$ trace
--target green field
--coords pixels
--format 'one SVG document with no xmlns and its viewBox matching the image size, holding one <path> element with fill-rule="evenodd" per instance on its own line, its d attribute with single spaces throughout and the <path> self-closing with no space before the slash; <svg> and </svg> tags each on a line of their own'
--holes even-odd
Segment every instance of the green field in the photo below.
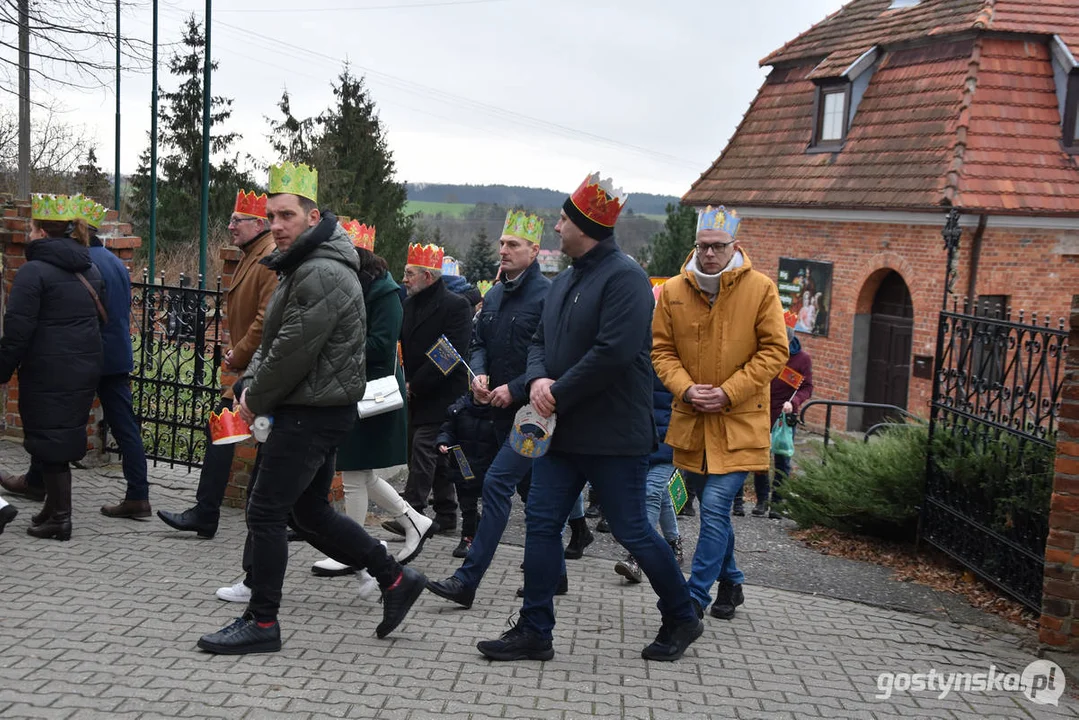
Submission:
<svg viewBox="0 0 1079 720">
<path fill-rule="evenodd" d="M 474 204 L 415 201 L 409 200 L 406 206 L 406 214 L 411 215 L 422 212 L 426 215 L 431 216 L 441 214 L 454 217 L 462 217 L 475 206 Z"/>
</svg>

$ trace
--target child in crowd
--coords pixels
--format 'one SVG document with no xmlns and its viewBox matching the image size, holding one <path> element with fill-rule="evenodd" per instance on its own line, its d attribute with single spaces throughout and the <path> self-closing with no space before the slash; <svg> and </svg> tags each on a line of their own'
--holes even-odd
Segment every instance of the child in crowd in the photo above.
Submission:
<svg viewBox="0 0 1079 720">
<path fill-rule="evenodd" d="M 454 557 L 464 558 L 467 554 L 478 525 L 479 503 L 484 477 L 500 446 L 491 415 L 491 409 L 489 403 L 479 403 L 471 394 L 467 393 L 455 401 L 447 410 L 447 418 L 443 423 L 436 441 L 439 452 L 446 456 L 446 466 L 455 486 L 462 519 L 461 541 L 452 553 Z"/>
</svg>

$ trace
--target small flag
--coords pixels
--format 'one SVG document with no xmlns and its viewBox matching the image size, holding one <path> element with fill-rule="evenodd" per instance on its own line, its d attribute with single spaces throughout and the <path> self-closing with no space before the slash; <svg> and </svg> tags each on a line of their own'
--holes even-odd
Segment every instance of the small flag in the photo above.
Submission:
<svg viewBox="0 0 1079 720">
<path fill-rule="evenodd" d="M 804 379 L 803 375 L 792 369 L 789 366 L 785 366 L 778 376 L 779 379 L 796 390 L 799 389 Z"/>
<path fill-rule="evenodd" d="M 463 480 L 470 480 L 476 478 L 465 455 L 460 445 L 454 445 L 451 448 L 460 470 Z"/>
<path fill-rule="evenodd" d="M 668 483 L 668 492 L 670 496 L 675 513 L 680 512 L 688 500 L 688 493 L 682 473 L 681 469 L 676 469 L 672 475 Z"/>
<path fill-rule="evenodd" d="M 448 375 L 462 360 L 460 355 L 444 335 L 441 335 L 434 345 L 428 350 L 426 354 L 436 365 L 444 375 Z"/>
</svg>

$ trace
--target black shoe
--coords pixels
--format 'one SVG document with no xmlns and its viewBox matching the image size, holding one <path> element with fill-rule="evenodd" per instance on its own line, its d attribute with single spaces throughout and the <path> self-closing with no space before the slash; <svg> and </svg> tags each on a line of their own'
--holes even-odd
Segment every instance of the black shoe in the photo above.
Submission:
<svg viewBox="0 0 1079 720">
<path fill-rule="evenodd" d="M 768 519 L 783 519 L 787 516 L 781 512 L 774 510 L 769 510 L 768 515 Z"/>
<path fill-rule="evenodd" d="M 758 517 L 764 516 L 768 513 L 768 509 L 765 503 L 758 502 L 754 507 L 751 512 L 752 515 Z"/>
<path fill-rule="evenodd" d="M 457 520 L 455 516 L 436 516 L 434 521 L 435 525 L 434 533 L 444 535 L 457 533 Z"/>
<path fill-rule="evenodd" d="M 717 587 L 717 597 L 711 608 L 710 613 L 714 618 L 728 620 L 733 618 L 735 613 L 735 608 L 740 605 L 744 604 L 744 597 L 742 584 L 732 585 L 722 581 Z"/>
<path fill-rule="evenodd" d="M 466 557 L 471 546 L 472 541 L 472 537 L 462 537 L 458 545 L 452 552 L 452 556 L 456 558 L 464 558 Z"/>
<path fill-rule="evenodd" d="M 551 640 L 542 637 L 536 633 L 523 627 L 519 624 L 507 631 L 497 640 L 483 641 L 477 642 L 477 648 L 487 659 L 502 661 L 509 661 L 529 659 L 545 661 L 553 658 L 554 654 Z"/>
<path fill-rule="evenodd" d="M 196 645 L 201 649 L 214 654 L 237 655 L 253 653 L 278 652 L 281 648 L 280 627 L 276 621 L 271 627 L 264 628 L 259 626 L 250 612 L 245 615 L 219 631 L 202 636 Z"/>
<path fill-rule="evenodd" d="M 427 581 L 426 588 L 433 594 L 456 603 L 467 609 L 471 608 L 474 600 L 476 589 L 466 587 L 462 581 L 454 575 L 442 581 Z"/>
<path fill-rule="evenodd" d="M 1 535 L 7 524 L 14 520 L 18 513 L 18 509 L 11 505 L 7 505 L 0 509 L 0 533 Z"/>
<path fill-rule="evenodd" d="M 602 517 L 597 524 L 595 528 L 596 531 L 602 533 L 610 533 L 609 526 L 604 516 Z"/>
<path fill-rule="evenodd" d="M 745 513 L 744 506 L 742 505 L 735 505 L 732 509 L 731 513 L 733 516 L 744 517 Z"/>
<path fill-rule="evenodd" d="M 688 647 L 703 634 L 704 626 L 700 618 L 692 621 L 673 626 L 664 621 L 655 640 L 648 646 L 643 649 L 641 654 L 643 659 L 662 661 L 674 661 L 680 659 Z"/>
<path fill-rule="evenodd" d="M 584 516 L 590 519 L 594 519 L 599 517 L 601 513 L 601 507 L 595 504 L 591 504 L 585 509 Z"/>
<path fill-rule="evenodd" d="M 383 608 L 383 620 L 376 628 L 376 636 L 381 639 L 385 637 L 398 627 L 426 585 L 426 577 L 417 570 L 403 566 L 398 584 L 396 588 L 384 590 L 382 598 Z"/>
<path fill-rule="evenodd" d="M 583 517 L 579 519 L 570 521 L 572 532 L 571 538 L 564 551 L 564 555 L 565 559 L 580 559 L 583 555 L 585 550 L 594 540 L 594 536 L 588 527 Z"/>
<path fill-rule="evenodd" d="M 568 578 L 566 575 L 562 575 L 559 581 L 558 585 L 554 594 L 560 596 L 568 594 Z M 520 598 L 524 598 L 524 586 L 517 588 L 516 596 Z"/>
<path fill-rule="evenodd" d="M 158 517 L 168 525 L 180 531 L 194 531 L 200 537 L 209 539 L 215 536 L 217 528 L 217 522 L 206 522 L 200 518 L 196 509 L 192 508 L 181 513 L 177 513 L 161 510 L 157 511 Z"/>
<path fill-rule="evenodd" d="M 678 516 L 687 517 L 695 517 L 696 513 L 692 497 L 690 497 L 685 504 L 682 509 L 678 512 Z"/>
</svg>

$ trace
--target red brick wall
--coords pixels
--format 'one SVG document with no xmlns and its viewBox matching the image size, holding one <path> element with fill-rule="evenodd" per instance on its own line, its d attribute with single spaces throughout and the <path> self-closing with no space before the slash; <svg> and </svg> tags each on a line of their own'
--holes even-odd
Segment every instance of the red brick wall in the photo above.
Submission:
<svg viewBox="0 0 1079 720">
<path fill-rule="evenodd" d="M 942 211 L 939 225 L 909 225 L 744 218 L 737 236 L 756 269 L 776 280 L 780 256 L 833 263 L 832 294 L 829 338 L 798 334 L 813 359 L 815 398 L 843 400 L 850 399 L 854 314 L 870 312 L 875 292 L 889 269 L 899 272 L 910 289 L 914 311 L 912 355 L 934 355 L 938 317 L 943 296 L 946 255 L 941 234 L 945 218 Z M 1054 324 L 1068 315 L 1072 293 L 1079 284 L 1079 255 L 1075 255 L 1075 232 L 989 228 L 984 232 L 975 293 L 981 295 L 1009 295 L 1012 309 L 1052 314 Z M 958 275 L 953 289 L 960 300 L 967 292 L 973 228 L 963 230 L 956 266 Z M 907 410 L 928 417 L 932 381 L 910 377 Z M 846 429 L 846 414 L 839 408 L 833 418 L 833 428 Z M 810 411 L 807 422 L 823 422 L 823 410 Z"/>
</svg>

